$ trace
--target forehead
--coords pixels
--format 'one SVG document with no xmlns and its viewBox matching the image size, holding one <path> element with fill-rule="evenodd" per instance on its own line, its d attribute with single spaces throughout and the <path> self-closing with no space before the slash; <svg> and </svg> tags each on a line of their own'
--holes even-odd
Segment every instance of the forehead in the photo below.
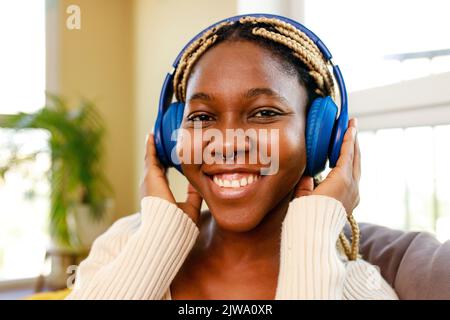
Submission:
<svg viewBox="0 0 450 320">
<path fill-rule="evenodd" d="M 187 84 L 187 100 L 193 94 L 199 92 L 204 92 L 216 97 L 229 99 L 235 95 L 242 95 L 242 93 L 252 88 L 259 87 L 270 88 L 284 96 L 292 104 L 301 104 L 306 98 L 306 91 L 300 84 L 295 74 L 290 74 L 285 70 L 279 60 L 269 50 L 264 48 L 257 44 L 247 41 L 226 41 L 215 46 L 208 50 L 197 62 L 191 74 Z"/>
</svg>

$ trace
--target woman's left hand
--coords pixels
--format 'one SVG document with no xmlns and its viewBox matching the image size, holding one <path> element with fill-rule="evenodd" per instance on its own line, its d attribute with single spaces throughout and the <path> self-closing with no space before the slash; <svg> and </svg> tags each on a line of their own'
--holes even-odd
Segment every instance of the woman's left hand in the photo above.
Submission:
<svg viewBox="0 0 450 320">
<path fill-rule="evenodd" d="M 332 197 L 341 202 L 348 214 L 352 213 L 358 204 L 360 199 L 359 194 L 359 182 L 361 174 L 361 168 L 360 151 L 357 136 L 357 122 L 355 118 L 349 119 L 348 127 L 342 144 L 339 158 L 336 165 L 322 182 L 314 189 L 313 177 L 303 176 L 297 184 L 294 197 L 298 197 L 310 195 L 322 195 Z"/>
</svg>

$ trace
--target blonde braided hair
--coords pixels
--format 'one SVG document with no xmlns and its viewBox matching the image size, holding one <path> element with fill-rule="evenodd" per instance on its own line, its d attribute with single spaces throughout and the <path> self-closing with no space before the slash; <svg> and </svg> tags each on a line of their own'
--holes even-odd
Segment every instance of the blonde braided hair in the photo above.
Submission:
<svg viewBox="0 0 450 320">
<path fill-rule="evenodd" d="M 328 63 L 315 43 L 303 32 L 287 22 L 275 18 L 263 17 L 245 16 L 236 21 L 225 21 L 205 31 L 185 49 L 176 68 L 173 80 L 173 89 L 176 99 L 181 102 L 185 102 L 186 98 L 187 82 L 195 64 L 205 52 L 215 44 L 220 38 L 218 35 L 224 29 L 237 23 L 244 25 L 255 25 L 251 31 L 253 35 L 263 38 L 282 45 L 290 49 L 292 55 L 307 67 L 310 76 L 316 85 L 315 93 L 321 96 L 329 96 L 336 102 L 336 93 L 334 79 L 333 75 Z M 348 259 L 352 260 L 356 260 L 358 256 L 360 234 L 359 233 L 359 227 L 350 212 L 347 217 L 352 233 L 352 242 L 350 243 L 342 231 L 339 237 L 340 243 Z"/>
<path fill-rule="evenodd" d="M 173 82 L 174 92 L 176 97 L 178 101 L 185 102 L 185 98 L 186 92 L 187 81 L 193 66 L 197 62 L 200 57 L 217 39 L 217 35 L 214 34 L 224 26 L 234 24 L 231 22 L 225 21 L 204 32 L 196 41 L 192 42 L 190 46 L 186 49 L 181 57 L 174 76 Z"/>
</svg>

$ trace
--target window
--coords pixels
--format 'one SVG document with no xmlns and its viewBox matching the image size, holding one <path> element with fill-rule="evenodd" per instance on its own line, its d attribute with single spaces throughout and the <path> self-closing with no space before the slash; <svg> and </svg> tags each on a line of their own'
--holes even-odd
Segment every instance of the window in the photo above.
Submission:
<svg viewBox="0 0 450 320">
<path fill-rule="evenodd" d="M 334 57 L 334 61 L 341 67 L 349 92 L 385 85 L 409 79 L 426 76 L 430 74 L 450 71 L 450 53 L 441 52 L 450 49 L 450 38 L 445 35 L 445 30 L 450 30 L 450 21 L 447 16 L 450 9 L 450 2 L 439 0 L 405 1 L 407 0 L 391 1 L 387 0 L 367 1 L 348 0 L 344 1 L 318 0 L 305 0 L 305 25 L 316 33 L 324 42 L 331 51 Z M 442 53 L 432 58 L 398 59 L 400 54 L 411 53 L 426 53 L 432 51 Z"/>
<path fill-rule="evenodd" d="M 359 117 L 360 129 L 359 138 L 362 152 L 361 203 L 354 213 L 357 220 L 379 224 L 398 229 L 428 231 L 436 234 L 437 238 L 442 241 L 450 239 L 450 191 L 449 179 L 450 171 L 447 164 L 450 160 L 447 144 L 450 138 L 450 100 L 446 94 L 450 75 L 450 38 L 442 36 L 442 30 L 450 30 L 450 21 L 445 17 L 450 7 L 449 2 L 436 0 L 428 1 L 349 1 L 305 0 L 305 24 L 323 40 L 334 55 L 334 60 L 342 69 L 350 95 L 349 100 L 350 114 Z"/>
<path fill-rule="evenodd" d="M 2 2 L 0 13 L 0 39 L 2 39 L 2 49 L 0 53 L 0 89 L 2 87 L 0 105 L 0 113 L 14 113 L 19 111 L 28 112 L 34 111 L 42 107 L 45 101 L 45 0 L 39 0 L 32 1 L 22 0 L 16 0 L 14 1 Z"/>
<path fill-rule="evenodd" d="M 450 96 L 448 88 L 450 81 L 450 37 L 445 36 L 445 31 L 450 29 L 450 20 L 447 16 L 450 9 L 450 2 L 441 0 L 398 1 L 378 0 L 359 1 L 355 0 L 338 1 L 328 0 L 270 0 L 258 1 L 242 0 L 238 2 L 238 13 L 263 12 L 283 15 L 303 23 L 322 39 L 333 54 L 333 60 L 342 70 L 349 93 L 349 104 L 350 116 L 356 116 L 359 121 L 359 137 L 362 155 L 361 200 L 360 206 L 354 211 L 357 221 L 375 223 L 398 229 L 430 231 L 434 233 L 441 242 L 450 238 L 450 170 L 448 166 L 450 159 L 448 144 L 450 137 Z"/>
<path fill-rule="evenodd" d="M 45 252 L 48 242 L 47 222 L 49 209 L 49 186 L 44 173 L 48 170 L 50 163 L 48 154 L 42 154 L 33 161 L 8 172 L 0 183 L 0 281 L 13 279 L 35 277 L 40 273 Z M 17 0 L 2 2 L 0 13 L 0 38 L 2 42 L 2 49 L 0 53 L 0 105 L 0 114 L 11 114 L 19 112 L 32 112 L 42 107 L 45 103 L 45 0 Z M 40 130 L 30 130 L 18 132 L 0 128 L 0 168 L 10 155 L 11 150 L 15 149 L 20 156 L 28 156 L 39 149 L 47 147 L 48 134 Z"/>
<path fill-rule="evenodd" d="M 0 181 L 0 201 L 1 205 L 0 218 L 0 281 L 21 278 L 29 278 L 37 276 L 41 271 L 45 250 L 49 242 L 47 227 L 48 221 L 50 187 L 46 175 L 50 166 L 50 160 L 49 153 L 40 153 L 34 161 L 27 162 L 6 174 L 4 181 Z M 47 149 L 48 133 L 41 130 L 27 130 L 19 133 L 4 129 L 0 131 L 0 164 L 9 157 L 9 151 L 17 147 L 17 153 L 21 158 L 27 157 L 35 152 Z M 4 148 L 7 144 L 10 148 Z"/>
<path fill-rule="evenodd" d="M 367 221 L 400 229 L 429 231 L 436 234 L 437 238 L 442 241 L 450 239 L 450 166 L 450 150 L 447 145 L 450 138 L 450 125 L 443 126 L 384 129 L 359 133 L 362 158 L 362 174 L 360 187 L 361 201 L 355 212 L 355 216 L 360 221 Z"/>
</svg>

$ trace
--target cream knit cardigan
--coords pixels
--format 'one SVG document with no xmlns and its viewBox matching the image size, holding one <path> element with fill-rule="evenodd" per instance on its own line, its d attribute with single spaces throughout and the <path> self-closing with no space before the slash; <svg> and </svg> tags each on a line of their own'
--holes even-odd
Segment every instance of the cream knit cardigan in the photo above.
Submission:
<svg viewBox="0 0 450 320">
<path fill-rule="evenodd" d="M 141 200 L 141 212 L 118 220 L 112 227 L 95 241 L 89 255 L 78 267 L 74 287 L 67 299 L 171 299 L 170 285 L 194 245 L 200 230 L 189 217 L 174 204 L 160 198 L 148 196 Z M 346 212 L 340 201 L 325 196 L 306 196 L 292 200 L 282 225 L 281 241 L 280 266 L 276 295 L 276 299 L 398 299 L 397 295 L 381 276 L 377 268 L 362 260 L 348 261 L 336 248 L 338 237 L 346 222 Z"/>
</svg>

